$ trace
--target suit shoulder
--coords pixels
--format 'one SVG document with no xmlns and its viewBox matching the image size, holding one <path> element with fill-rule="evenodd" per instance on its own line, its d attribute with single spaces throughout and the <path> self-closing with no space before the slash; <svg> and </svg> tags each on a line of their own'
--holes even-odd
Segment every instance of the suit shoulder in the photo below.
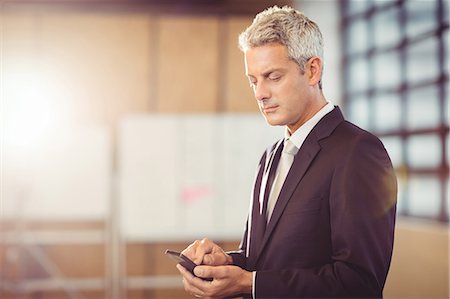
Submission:
<svg viewBox="0 0 450 299">
<path fill-rule="evenodd" d="M 335 130 L 330 141 L 332 142 L 333 146 L 337 146 L 346 152 L 351 153 L 355 151 L 358 152 L 362 150 L 380 150 L 384 153 L 386 151 L 383 144 L 379 138 L 373 134 L 367 131 L 348 121 L 343 121 Z"/>
<path fill-rule="evenodd" d="M 364 141 L 364 140 L 368 141 L 377 142 L 381 143 L 380 139 L 376 136 L 370 132 L 361 128 L 354 124 L 346 120 L 345 119 L 337 128 L 336 133 L 342 137 L 346 137 L 345 138 L 344 140 L 349 141 L 353 140 L 356 141 Z"/>
</svg>

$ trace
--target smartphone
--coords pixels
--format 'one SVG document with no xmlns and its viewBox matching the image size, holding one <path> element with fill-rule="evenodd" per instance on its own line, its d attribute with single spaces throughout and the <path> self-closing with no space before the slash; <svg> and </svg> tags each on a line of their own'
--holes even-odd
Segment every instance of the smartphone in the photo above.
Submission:
<svg viewBox="0 0 450 299">
<path fill-rule="evenodd" d="M 165 253 L 168 256 L 179 264 L 185 268 L 192 274 L 196 276 L 194 273 L 194 269 L 197 265 L 191 260 L 180 252 L 170 250 L 166 250 Z M 208 281 L 212 281 L 212 278 L 201 278 Z"/>
</svg>

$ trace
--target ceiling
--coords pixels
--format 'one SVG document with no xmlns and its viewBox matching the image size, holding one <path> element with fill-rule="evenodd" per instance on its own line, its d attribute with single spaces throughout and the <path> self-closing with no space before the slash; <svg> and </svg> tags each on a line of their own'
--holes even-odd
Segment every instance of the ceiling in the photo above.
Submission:
<svg viewBox="0 0 450 299">
<path fill-rule="evenodd" d="M 123 9 L 131 9 L 148 10 L 152 12 L 161 13 L 190 14 L 215 14 L 224 15 L 249 14 L 253 15 L 268 7 L 275 5 L 281 6 L 286 5 L 293 5 L 294 0 L 284 0 L 280 1 L 268 0 L 9 0 L 3 0 L 1 3 L 1 8 L 5 9 L 21 7 L 23 8 L 32 7 L 34 8 L 39 7 L 54 8 L 58 7 L 73 8 L 98 9 L 104 8 Z"/>
</svg>

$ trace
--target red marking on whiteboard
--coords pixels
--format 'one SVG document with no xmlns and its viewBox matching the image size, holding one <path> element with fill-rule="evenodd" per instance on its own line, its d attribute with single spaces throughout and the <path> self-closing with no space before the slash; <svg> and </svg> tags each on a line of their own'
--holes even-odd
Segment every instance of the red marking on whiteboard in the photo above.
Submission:
<svg viewBox="0 0 450 299">
<path fill-rule="evenodd" d="M 197 187 L 192 187 L 184 188 L 181 193 L 181 198 L 184 203 L 191 203 L 199 200 L 207 196 L 211 195 L 211 190 L 209 187 L 205 186 L 199 186 Z"/>
</svg>

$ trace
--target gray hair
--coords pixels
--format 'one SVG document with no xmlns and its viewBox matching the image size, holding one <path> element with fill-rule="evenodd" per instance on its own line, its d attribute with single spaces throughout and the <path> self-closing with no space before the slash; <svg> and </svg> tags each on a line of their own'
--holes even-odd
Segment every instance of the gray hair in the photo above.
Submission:
<svg viewBox="0 0 450 299">
<path fill-rule="evenodd" d="M 273 6 L 257 14 L 252 23 L 246 30 L 239 35 L 239 47 L 244 52 L 249 49 L 271 43 L 278 43 L 287 47 L 289 58 L 296 62 L 303 73 L 305 64 L 311 57 L 318 56 L 323 60 L 323 39 L 319 27 L 302 13 L 288 6 L 281 7 Z"/>
</svg>

